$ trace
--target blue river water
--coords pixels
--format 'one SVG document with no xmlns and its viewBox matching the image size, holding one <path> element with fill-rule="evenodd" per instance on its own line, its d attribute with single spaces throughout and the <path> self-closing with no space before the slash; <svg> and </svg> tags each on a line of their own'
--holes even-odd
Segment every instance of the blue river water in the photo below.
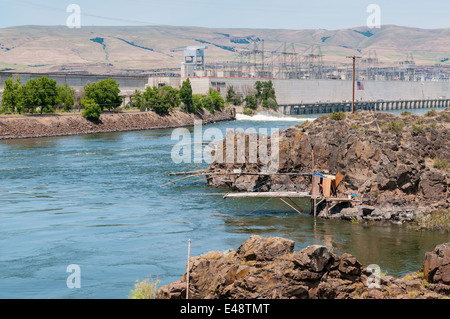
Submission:
<svg viewBox="0 0 450 319">
<path fill-rule="evenodd" d="M 151 278 L 166 284 L 180 279 L 186 267 L 188 240 L 192 240 L 191 257 L 215 250 L 235 249 L 252 234 L 286 237 L 296 241 L 296 251 L 311 244 L 325 244 L 337 253 L 350 252 L 366 265 L 373 263 L 380 265 L 382 272 L 395 276 L 418 270 L 423 263 L 423 255 L 437 244 L 450 241 L 449 235 L 432 232 L 418 232 L 401 225 L 371 225 L 316 219 L 308 214 L 299 215 L 277 199 L 227 199 L 214 195 L 193 196 L 197 194 L 225 192 L 206 186 L 202 180 L 189 179 L 160 187 L 172 179 L 167 173 L 198 169 L 198 164 L 174 163 L 171 158 L 171 150 L 177 141 L 171 139 L 172 129 L 84 135 L 78 136 L 9 140 L 0 141 L 0 298 L 127 298 L 136 281 Z M 228 128 L 283 128 L 302 123 L 300 119 L 287 120 L 257 121 L 245 120 L 207 125 L 224 131 Z M 81 288 L 69 288 L 66 281 L 71 274 L 66 268 L 71 264 L 79 265 Z"/>
</svg>

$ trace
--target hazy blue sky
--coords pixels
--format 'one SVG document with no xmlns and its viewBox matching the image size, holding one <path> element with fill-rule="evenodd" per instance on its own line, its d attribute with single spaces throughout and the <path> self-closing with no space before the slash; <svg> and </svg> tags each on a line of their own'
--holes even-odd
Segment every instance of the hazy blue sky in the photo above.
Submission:
<svg viewBox="0 0 450 319">
<path fill-rule="evenodd" d="M 309 0 L 305 1 L 291 0 L 160 0 L 94 0 L 0 0 L 0 27 L 23 25 L 65 25 L 68 15 L 66 9 L 69 4 L 78 4 L 81 9 L 81 26 L 102 25 L 165 25 L 219 27 L 277 28 L 292 29 L 335 29 L 364 26 L 369 15 L 366 11 L 367 6 L 372 3 L 381 6 L 381 23 L 423 28 L 450 28 L 450 0 L 444 0 L 328 0 Z"/>
</svg>

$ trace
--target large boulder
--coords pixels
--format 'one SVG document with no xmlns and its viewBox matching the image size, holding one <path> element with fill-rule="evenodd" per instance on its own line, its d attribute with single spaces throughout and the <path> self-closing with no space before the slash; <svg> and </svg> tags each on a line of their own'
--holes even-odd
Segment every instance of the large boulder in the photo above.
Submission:
<svg viewBox="0 0 450 319">
<path fill-rule="evenodd" d="M 322 272 L 331 260 L 332 262 L 332 255 L 329 251 L 327 247 L 319 245 L 313 245 L 305 248 L 300 251 L 294 255 L 294 263 L 299 267 L 305 269 L 311 270 L 315 272 Z"/>
<path fill-rule="evenodd" d="M 291 240 L 278 237 L 271 237 L 267 239 L 257 235 L 253 235 L 247 240 L 237 249 L 236 254 L 240 257 L 247 261 L 252 260 L 261 262 L 262 261 L 271 261 L 280 256 L 292 253 L 294 248 L 295 242 Z"/>
<path fill-rule="evenodd" d="M 450 293 L 450 243 L 445 243 L 435 247 L 435 249 L 431 252 L 426 252 L 423 268 L 424 276 L 428 281 L 430 283 L 435 284 L 433 287 L 440 291 Z"/>
</svg>

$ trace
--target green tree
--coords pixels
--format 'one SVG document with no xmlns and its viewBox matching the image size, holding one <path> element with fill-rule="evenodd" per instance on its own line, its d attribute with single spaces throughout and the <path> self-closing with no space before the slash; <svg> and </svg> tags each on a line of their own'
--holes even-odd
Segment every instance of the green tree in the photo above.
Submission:
<svg viewBox="0 0 450 319">
<path fill-rule="evenodd" d="M 265 82 L 257 81 L 256 81 L 254 85 L 255 91 L 256 91 L 255 96 L 257 100 L 257 104 L 261 104 L 264 108 L 268 108 L 277 109 L 278 105 L 276 101 L 276 96 L 272 81 L 270 80 L 268 81 L 263 81 Z"/>
<path fill-rule="evenodd" d="M 262 97 L 263 87 L 264 87 L 263 82 L 259 81 L 256 81 L 254 85 L 254 87 L 256 91 L 255 95 L 257 99 L 260 99 Z"/>
<path fill-rule="evenodd" d="M 14 81 L 13 78 L 9 78 L 5 81 L 4 86 L 2 97 L 2 112 L 14 112 L 17 106 L 20 113 L 21 98 L 22 100 L 21 93 L 20 89 L 21 85 L 20 77 L 17 77 Z"/>
<path fill-rule="evenodd" d="M 98 82 L 93 83 L 89 83 L 84 86 L 84 97 L 92 99 L 99 105 L 102 111 L 106 108 L 109 110 L 119 107 L 122 103 L 122 97 L 118 94 L 120 93 L 119 84 L 116 80 L 109 78 L 108 79 L 102 80 Z"/>
<path fill-rule="evenodd" d="M 79 104 L 83 107 L 82 116 L 88 120 L 91 121 L 98 121 L 102 112 L 102 110 L 95 100 L 90 98 L 84 97 L 84 98 L 80 100 Z"/>
<path fill-rule="evenodd" d="M 38 79 L 29 79 L 25 84 L 20 87 L 20 94 L 22 102 L 23 111 L 34 113 L 37 107 L 41 105 L 40 94 L 44 92 L 40 92 L 40 84 Z"/>
<path fill-rule="evenodd" d="M 137 108 L 140 110 L 145 110 L 144 104 L 144 100 L 142 94 L 142 92 L 138 89 L 136 89 L 131 99 L 132 107 Z"/>
<path fill-rule="evenodd" d="M 249 95 L 244 98 L 245 105 L 246 107 L 253 110 L 256 110 L 258 106 L 258 101 L 256 96 L 254 95 Z"/>
<path fill-rule="evenodd" d="M 175 108 L 180 106 L 181 102 L 178 90 L 170 86 L 165 86 L 160 89 L 153 87 L 147 87 L 143 94 L 144 104 L 143 108 L 148 108 L 156 113 L 160 115 L 168 115 Z"/>
<path fill-rule="evenodd" d="M 197 111 L 203 108 L 204 108 L 204 103 L 203 105 L 204 100 L 204 96 L 200 94 L 193 94 L 192 99 L 193 104 L 193 108 Z"/>
<path fill-rule="evenodd" d="M 58 93 L 56 101 L 56 105 L 62 106 L 65 111 L 69 111 L 73 108 L 75 101 L 75 90 L 68 85 L 69 84 L 66 84 L 62 85 L 57 85 L 56 88 Z"/>
<path fill-rule="evenodd" d="M 212 108 L 213 106 L 214 110 L 221 110 L 225 105 L 225 101 L 219 92 L 211 88 L 210 87 L 208 98 L 210 98 L 212 103 Z"/>
<path fill-rule="evenodd" d="M 141 106 L 141 111 L 145 111 L 147 108 L 152 109 L 151 106 L 152 105 L 159 103 L 159 92 L 158 88 L 154 87 L 147 87 L 142 96 L 143 96 L 143 103 Z"/>
<path fill-rule="evenodd" d="M 240 105 L 242 104 L 242 100 L 240 96 L 235 91 L 233 86 L 230 86 L 227 91 L 226 100 L 227 103 L 235 105 L 235 106 Z"/>
<path fill-rule="evenodd" d="M 55 80 L 44 76 L 37 79 L 38 93 L 38 104 L 40 107 L 40 111 L 41 115 L 44 112 L 49 113 L 53 112 L 53 108 L 57 103 L 58 92 L 57 88 L 57 84 Z"/>
<path fill-rule="evenodd" d="M 196 111 L 197 110 L 193 107 L 192 94 L 192 87 L 189 78 L 187 78 L 182 84 L 181 88 L 179 92 L 179 96 L 181 100 L 185 107 L 185 110 L 189 113 L 195 113 Z"/>
</svg>

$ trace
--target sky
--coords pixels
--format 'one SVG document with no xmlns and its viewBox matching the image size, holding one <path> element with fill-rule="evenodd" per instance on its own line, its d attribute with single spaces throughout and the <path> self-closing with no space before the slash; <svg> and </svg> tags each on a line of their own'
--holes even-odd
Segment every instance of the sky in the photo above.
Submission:
<svg viewBox="0 0 450 319">
<path fill-rule="evenodd" d="M 450 28 L 450 0 L 306 0 L 191 0 L 107 0 L 0 0 L 0 28 L 23 25 L 65 25 L 70 14 L 66 10 L 70 4 L 78 4 L 81 10 L 80 26 L 125 26 L 160 25 L 193 26 L 216 28 L 259 28 L 282 29 L 324 29 L 333 30 L 367 25 L 367 19 L 373 13 L 366 10 L 370 4 L 376 4 L 380 9 L 380 25 L 396 24 L 395 25 L 430 29 L 441 28 Z"/>
</svg>

